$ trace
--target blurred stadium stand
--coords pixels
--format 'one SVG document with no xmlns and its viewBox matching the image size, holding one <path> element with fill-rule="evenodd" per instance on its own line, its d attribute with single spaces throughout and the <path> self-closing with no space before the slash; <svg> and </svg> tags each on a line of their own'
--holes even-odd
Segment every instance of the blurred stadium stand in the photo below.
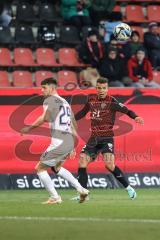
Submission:
<svg viewBox="0 0 160 240">
<path fill-rule="evenodd" d="M 45 77 L 56 76 L 58 80 L 59 86 L 63 88 L 67 81 L 78 84 L 79 72 L 87 66 L 79 61 L 76 49 L 77 45 L 81 43 L 87 36 L 90 30 L 98 30 L 96 26 L 83 27 L 81 32 L 76 27 L 68 25 L 62 18 L 60 14 L 60 8 L 59 4 L 49 1 L 34 1 L 32 5 L 31 2 L 23 1 L 13 0 L 11 5 L 12 15 L 12 22 L 8 27 L 0 26 L 0 87 L 39 87 L 41 82 Z M 150 1 L 152 0 L 117 0 L 113 12 L 121 12 L 123 17 L 123 21 L 129 23 L 132 29 L 139 32 L 141 42 L 143 42 L 143 36 L 147 29 L 149 22 L 156 21 L 160 25 L 160 0 Z M 154 73 L 154 77 L 160 84 L 160 75 L 158 69 Z"/>
</svg>

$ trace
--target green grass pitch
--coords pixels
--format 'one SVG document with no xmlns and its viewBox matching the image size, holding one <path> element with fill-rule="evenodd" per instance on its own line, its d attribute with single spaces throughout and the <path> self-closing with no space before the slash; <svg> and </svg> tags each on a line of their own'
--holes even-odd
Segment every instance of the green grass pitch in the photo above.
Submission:
<svg viewBox="0 0 160 240">
<path fill-rule="evenodd" d="M 81 204 L 69 200 L 75 195 L 75 191 L 71 190 L 59 190 L 60 193 L 63 199 L 63 203 L 59 205 L 40 205 L 41 202 L 47 199 L 47 193 L 43 190 L 36 190 L 0 191 L 0 239 L 5 240 L 37 240 L 82 240 L 111 240 L 156 240 L 160 239 L 160 189 L 141 189 L 137 190 L 138 198 L 133 201 L 129 199 L 127 194 L 123 189 L 115 190 L 108 190 L 91 190 L 90 201 Z"/>
</svg>

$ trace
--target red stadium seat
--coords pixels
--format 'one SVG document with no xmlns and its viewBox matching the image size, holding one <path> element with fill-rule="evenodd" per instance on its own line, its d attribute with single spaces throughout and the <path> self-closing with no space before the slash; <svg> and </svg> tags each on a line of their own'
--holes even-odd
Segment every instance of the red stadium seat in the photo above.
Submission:
<svg viewBox="0 0 160 240">
<path fill-rule="evenodd" d="M 12 66 L 13 64 L 12 60 L 11 59 L 10 50 L 6 48 L 0 48 L 0 66 Z"/>
<path fill-rule="evenodd" d="M 50 71 L 46 71 L 40 70 L 42 71 L 36 71 L 35 74 L 35 82 L 37 87 L 40 87 L 41 85 L 41 81 L 47 78 L 54 77 L 56 78 L 56 74 Z"/>
<path fill-rule="evenodd" d="M 160 6 L 156 5 L 158 6 L 154 5 L 151 5 L 147 7 L 147 14 L 148 20 L 152 22 L 152 21 L 159 22 L 160 22 Z"/>
<path fill-rule="evenodd" d="M 8 72 L 6 71 L 0 71 L 0 87 L 10 87 L 11 86 L 9 80 L 8 76 Z"/>
<path fill-rule="evenodd" d="M 66 70 L 61 70 L 63 71 L 59 71 L 58 74 L 58 86 L 62 88 L 66 87 L 64 88 L 66 89 L 70 89 L 74 88 L 73 89 L 77 88 L 78 85 L 77 76 L 75 72 Z"/>
<path fill-rule="evenodd" d="M 140 35 L 140 40 L 142 43 L 144 39 L 144 35 L 143 28 L 138 26 L 131 26 L 132 31 L 138 31 L 138 32 Z"/>
<path fill-rule="evenodd" d="M 127 5 L 126 8 L 126 20 L 129 22 L 144 22 L 146 21 L 144 16 L 142 7 L 138 5 Z"/>
<path fill-rule="evenodd" d="M 40 48 L 36 49 L 36 56 L 37 64 L 43 66 L 59 66 L 59 65 L 56 61 L 55 57 L 54 52 L 52 49 L 46 48 Z"/>
<path fill-rule="evenodd" d="M 78 55 L 75 49 L 73 48 L 61 48 L 60 50 L 59 48 L 58 54 L 59 58 L 59 62 L 61 65 L 70 66 L 81 66 L 85 65 L 81 63 L 78 61 Z"/>
<path fill-rule="evenodd" d="M 35 66 L 35 64 L 32 53 L 31 49 L 27 48 L 15 48 L 14 51 L 14 60 L 16 65 L 21 66 Z"/>
<path fill-rule="evenodd" d="M 160 72 L 158 71 L 153 71 L 153 80 L 158 83 L 160 84 Z"/>
<path fill-rule="evenodd" d="M 113 10 L 115 12 L 121 12 L 121 8 L 120 5 L 116 5 Z"/>
<path fill-rule="evenodd" d="M 14 71 L 12 74 L 13 78 L 13 83 L 15 87 L 33 87 L 32 77 L 32 73 L 28 71 L 22 71 L 16 70 L 18 71 Z"/>
</svg>

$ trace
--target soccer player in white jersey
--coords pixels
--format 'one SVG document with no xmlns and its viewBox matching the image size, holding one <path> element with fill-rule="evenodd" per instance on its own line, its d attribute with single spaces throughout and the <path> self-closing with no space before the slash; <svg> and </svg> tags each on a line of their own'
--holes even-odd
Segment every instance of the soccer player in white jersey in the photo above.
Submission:
<svg viewBox="0 0 160 240">
<path fill-rule="evenodd" d="M 74 147 L 74 143 L 76 132 L 75 126 L 74 117 L 72 113 L 71 108 L 67 101 L 63 98 L 59 96 L 56 90 L 57 86 L 57 81 L 52 78 L 47 78 L 41 82 L 42 90 L 43 94 L 45 98 L 43 105 L 44 110 L 42 115 L 38 117 L 36 121 L 29 126 L 25 126 L 21 131 L 22 134 L 28 133 L 32 129 L 40 126 L 45 122 L 49 122 L 50 127 L 51 131 L 51 143 L 44 153 L 42 154 L 39 162 L 36 166 L 37 173 L 46 190 L 47 190 L 50 196 L 48 200 L 43 204 L 54 204 L 63 202 L 61 198 L 57 192 L 51 179 L 47 171 L 49 167 L 59 176 L 63 177 L 66 180 L 80 193 L 80 203 L 84 202 L 89 192 L 88 190 L 82 187 L 76 178 L 66 169 L 62 167 L 62 165 L 69 154 L 72 154 Z"/>
</svg>

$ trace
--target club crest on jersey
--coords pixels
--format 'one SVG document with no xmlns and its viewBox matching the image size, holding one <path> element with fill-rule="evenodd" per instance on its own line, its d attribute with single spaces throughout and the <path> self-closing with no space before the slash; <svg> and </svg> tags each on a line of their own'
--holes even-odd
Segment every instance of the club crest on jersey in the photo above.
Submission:
<svg viewBox="0 0 160 240">
<path fill-rule="evenodd" d="M 101 107 L 103 110 L 106 106 L 106 103 L 101 103 Z"/>
</svg>

